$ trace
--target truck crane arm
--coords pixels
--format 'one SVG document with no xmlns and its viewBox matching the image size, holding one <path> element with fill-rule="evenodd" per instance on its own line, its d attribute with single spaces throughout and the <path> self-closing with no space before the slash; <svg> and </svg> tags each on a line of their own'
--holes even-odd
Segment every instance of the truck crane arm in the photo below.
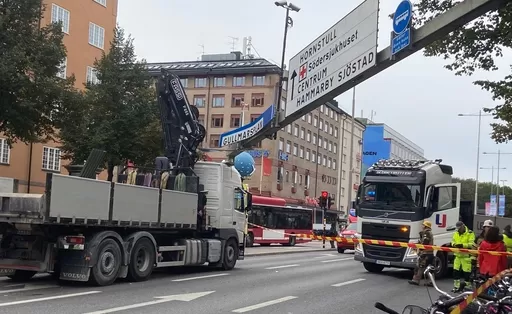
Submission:
<svg viewBox="0 0 512 314">
<path fill-rule="evenodd" d="M 165 155 L 174 167 L 185 168 L 193 168 L 199 157 L 196 150 L 205 137 L 206 133 L 205 127 L 198 122 L 199 112 L 198 108 L 190 105 L 178 76 L 169 72 L 165 69 L 161 69 L 161 74 L 158 78 L 156 85 L 162 128 L 164 136 Z"/>
</svg>

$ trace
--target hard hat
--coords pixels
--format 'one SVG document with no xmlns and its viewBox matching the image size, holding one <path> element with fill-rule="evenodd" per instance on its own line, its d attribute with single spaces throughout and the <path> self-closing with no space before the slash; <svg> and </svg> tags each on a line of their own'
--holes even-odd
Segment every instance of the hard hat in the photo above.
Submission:
<svg viewBox="0 0 512 314">
<path fill-rule="evenodd" d="M 493 221 L 491 220 L 485 220 L 483 224 L 483 227 L 492 227 L 493 225 Z"/>
<path fill-rule="evenodd" d="M 430 228 L 432 227 L 432 223 L 430 221 L 426 220 L 423 221 L 423 226 Z"/>
</svg>

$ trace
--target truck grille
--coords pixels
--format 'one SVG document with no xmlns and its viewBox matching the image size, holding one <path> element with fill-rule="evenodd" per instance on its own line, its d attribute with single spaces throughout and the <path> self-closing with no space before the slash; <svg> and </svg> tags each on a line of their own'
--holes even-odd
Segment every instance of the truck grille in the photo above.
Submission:
<svg viewBox="0 0 512 314">
<path fill-rule="evenodd" d="M 410 231 L 409 226 L 373 223 L 362 223 L 362 235 L 363 239 L 368 239 L 403 242 L 409 242 L 410 236 Z M 386 261 L 392 261 L 399 262 L 403 261 L 407 248 L 376 245 L 363 244 L 363 251 L 365 257 Z M 407 231 L 405 232 L 400 229 L 403 227 L 407 227 Z"/>
</svg>

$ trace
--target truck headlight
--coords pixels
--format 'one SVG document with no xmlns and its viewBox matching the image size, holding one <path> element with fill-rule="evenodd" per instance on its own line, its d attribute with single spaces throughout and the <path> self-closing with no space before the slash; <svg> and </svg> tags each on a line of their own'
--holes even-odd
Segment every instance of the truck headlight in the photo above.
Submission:
<svg viewBox="0 0 512 314">
<path fill-rule="evenodd" d="M 406 254 L 406 255 L 408 258 L 413 257 L 417 257 L 418 255 L 418 251 L 417 253 L 416 249 L 410 248 L 408 248 Z"/>
</svg>

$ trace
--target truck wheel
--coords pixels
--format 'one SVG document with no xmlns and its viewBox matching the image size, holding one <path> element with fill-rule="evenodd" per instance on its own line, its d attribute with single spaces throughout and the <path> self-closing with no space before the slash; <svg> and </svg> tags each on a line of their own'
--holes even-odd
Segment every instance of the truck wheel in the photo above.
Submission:
<svg viewBox="0 0 512 314">
<path fill-rule="evenodd" d="M 290 235 L 289 240 L 288 246 L 295 246 L 296 244 L 296 238 L 295 236 L 291 236 Z"/>
<path fill-rule="evenodd" d="M 30 280 L 37 272 L 35 271 L 20 270 L 16 270 L 14 274 L 12 275 L 6 276 L 9 278 L 13 281 L 18 282 L 22 282 Z"/>
<path fill-rule="evenodd" d="M 226 270 L 230 270 L 234 268 L 238 258 L 239 250 L 237 241 L 233 238 L 230 238 L 226 243 L 224 249 L 224 255 L 222 265 L 222 269 Z"/>
<path fill-rule="evenodd" d="M 246 247 L 253 247 L 254 243 L 254 234 L 251 232 L 249 232 L 246 237 Z"/>
<path fill-rule="evenodd" d="M 374 273 L 381 273 L 385 266 L 376 264 L 373 263 L 363 262 L 363 265 L 365 269 L 369 272 Z"/>
<path fill-rule="evenodd" d="M 340 248 L 337 249 L 338 253 L 343 254 L 345 250 L 346 249 Z"/>
<path fill-rule="evenodd" d="M 90 280 L 92 284 L 99 286 L 106 286 L 112 284 L 117 278 L 122 261 L 122 255 L 121 250 L 117 242 L 111 238 L 105 238 L 100 244 L 97 251 L 97 255 L 96 264 L 92 267 Z"/>
<path fill-rule="evenodd" d="M 136 282 L 148 280 L 151 275 L 155 264 L 156 254 L 153 242 L 147 238 L 143 237 L 136 242 L 131 252 L 130 263 L 128 268 L 128 272 L 127 276 L 128 280 Z"/>
<path fill-rule="evenodd" d="M 445 252 L 438 252 L 434 258 L 433 262 L 434 262 L 435 271 L 435 275 L 434 273 L 436 279 L 440 279 L 446 276 L 448 272 L 447 262 L 447 258 L 446 254 L 443 253 Z"/>
</svg>

